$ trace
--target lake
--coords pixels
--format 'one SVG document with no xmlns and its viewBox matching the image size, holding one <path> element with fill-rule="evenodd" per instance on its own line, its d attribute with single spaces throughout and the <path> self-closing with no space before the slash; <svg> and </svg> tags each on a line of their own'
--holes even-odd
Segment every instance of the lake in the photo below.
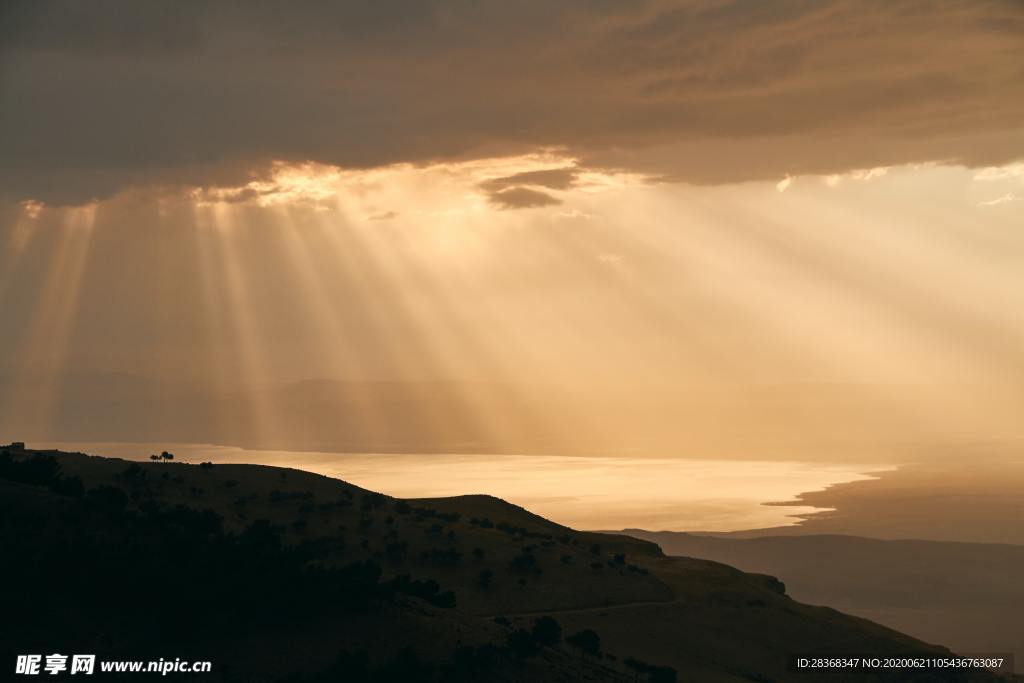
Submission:
<svg viewBox="0 0 1024 683">
<path fill-rule="evenodd" d="M 767 506 L 763 503 L 790 500 L 802 492 L 819 490 L 835 484 L 873 478 L 866 473 L 887 469 L 876 464 L 828 464 L 793 461 L 750 461 L 637 457 L 447 454 L 356 454 L 244 449 L 224 446 L 189 444 L 33 442 L 29 447 L 75 451 L 134 460 L 147 460 L 149 454 L 169 450 L 181 462 L 247 463 L 291 467 L 338 478 L 368 489 L 403 498 L 437 497 L 479 493 L 497 496 L 557 522 L 579 529 L 622 529 L 731 531 L 795 524 L 793 516 L 822 509 L 809 506 Z"/>
</svg>

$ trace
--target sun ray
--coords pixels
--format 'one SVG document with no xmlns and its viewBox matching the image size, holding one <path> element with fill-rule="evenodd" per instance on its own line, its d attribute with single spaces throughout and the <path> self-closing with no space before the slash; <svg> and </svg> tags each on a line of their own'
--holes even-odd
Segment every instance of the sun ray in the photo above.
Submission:
<svg viewBox="0 0 1024 683">
<path fill-rule="evenodd" d="M 218 367 L 219 386 L 222 391 L 236 395 L 237 407 L 244 409 L 239 415 L 231 414 L 231 421 L 238 421 L 236 427 L 255 442 L 270 443 L 280 436 L 269 383 L 270 377 L 267 358 L 261 347 L 264 339 L 255 322 L 256 303 L 249 295 L 241 255 L 242 241 L 234 212 L 228 205 L 218 203 L 208 207 L 199 207 L 200 219 L 197 226 L 205 293 L 211 303 L 207 313 L 214 337 L 214 354 Z"/>
<path fill-rule="evenodd" d="M 55 433 L 55 419 L 61 396 L 61 388 L 66 375 L 72 332 L 77 316 L 81 282 L 88 262 L 93 231 L 97 218 L 97 204 L 90 205 L 64 210 L 60 224 L 55 229 L 55 241 L 31 320 L 24 333 L 18 354 L 17 377 L 8 395 L 15 398 L 9 401 L 2 422 L 19 426 L 26 433 L 35 434 Z"/>
</svg>

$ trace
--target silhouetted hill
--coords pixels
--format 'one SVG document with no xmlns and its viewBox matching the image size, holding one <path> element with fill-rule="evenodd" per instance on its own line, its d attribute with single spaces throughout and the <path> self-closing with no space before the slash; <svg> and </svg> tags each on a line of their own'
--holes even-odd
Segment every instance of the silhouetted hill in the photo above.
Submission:
<svg viewBox="0 0 1024 683">
<path fill-rule="evenodd" d="M 840 535 L 815 535 L 743 539 L 629 529 L 623 533 L 659 544 L 667 554 L 702 558 L 726 563 L 746 571 L 768 573 L 783 579 L 791 596 L 804 602 L 827 605 L 882 623 L 931 642 L 941 642 L 961 652 L 1009 652 L 1024 653 L 1024 631 L 1019 627 L 1024 611 L 1024 545 L 967 543 L 910 540 L 882 540 Z"/>
<path fill-rule="evenodd" d="M 182 657 L 213 660 L 215 669 L 204 680 L 488 681 L 628 681 L 643 676 L 652 681 L 873 680 L 863 674 L 794 674 L 786 669 L 792 653 L 926 654 L 947 652 L 864 620 L 792 601 L 776 579 L 701 560 L 665 557 L 653 544 L 625 537 L 576 532 L 487 495 L 430 500 L 399 500 L 303 471 L 250 465 L 190 465 L 168 462 L 139 463 L 75 454 L 10 449 L 0 453 L 0 551 L 2 555 L 2 648 L 9 653 L 72 651 L 123 659 Z M 990 680 L 989 674 L 920 674 L 914 677 L 894 673 L 874 680 Z"/>
</svg>

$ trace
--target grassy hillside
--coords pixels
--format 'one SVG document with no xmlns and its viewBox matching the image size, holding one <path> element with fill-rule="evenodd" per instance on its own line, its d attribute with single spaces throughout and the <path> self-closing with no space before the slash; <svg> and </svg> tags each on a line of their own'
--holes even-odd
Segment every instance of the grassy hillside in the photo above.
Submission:
<svg viewBox="0 0 1024 683">
<path fill-rule="evenodd" d="M 188 465 L 171 462 L 135 463 L 80 454 L 10 450 L 0 454 L 0 541 L 4 555 L 1 640 L 5 652 L 97 652 L 112 658 L 189 657 L 213 660 L 215 669 L 202 680 L 600 681 L 987 680 L 983 675 L 909 678 L 796 674 L 787 670 L 787 656 L 796 653 L 933 653 L 945 651 L 866 621 L 791 600 L 778 580 L 707 561 L 664 556 L 654 544 L 627 537 L 573 531 L 490 496 L 401 501 L 303 471 L 248 465 Z"/>
<path fill-rule="evenodd" d="M 1024 546 L 1017 545 L 905 540 L 884 540 L 832 535 L 816 535 L 746 539 L 704 536 L 673 532 L 652 532 L 630 529 L 627 534 L 658 543 L 667 554 L 703 558 L 725 563 L 747 571 L 769 573 L 783 580 L 793 598 L 815 604 L 825 604 L 874 620 L 929 641 L 941 642 L 961 652 L 1024 652 L 1024 631 L 1018 627 L 1024 610 L 1024 586 L 1018 578 L 1024 574 Z"/>
</svg>

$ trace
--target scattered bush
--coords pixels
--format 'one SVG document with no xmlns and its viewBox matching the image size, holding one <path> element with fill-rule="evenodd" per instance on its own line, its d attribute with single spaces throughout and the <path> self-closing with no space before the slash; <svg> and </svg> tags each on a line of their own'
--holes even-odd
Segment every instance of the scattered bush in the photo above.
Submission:
<svg viewBox="0 0 1024 683">
<path fill-rule="evenodd" d="M 462 559 L 462 553 L 454 548 L 442 548 L 434 547 L 422 552 L 420 556 L 421 560 L 437 564 L 448 566 L 453 566 L 459 564 Z"/>
<path fill-rule="evenodd" d="M 362 496 L 361 506 L 364 511 L 376 509 L 385 505 L 387 501 L 387 497 L 382 494 L 374 492 L 368 492 Z"/>
<path fill-rule="evenodd" d="M 597 656 L 600 654 L 600 638 L 596 632 L 591 629 L 585 629 L 567 637 L 565 640 L 574 650 L 579 649 L 582 656 L 590 655 Z"/>
<path fill-rule="evenodd" d="M 531 630 L 531 635 L 540 647 L 554 647 L 561 641 L 561 628 L 558 622 L 553 618 L 549 616 L 544 616 L 535 620 Z"/>
<path fill-rule="evenodd" d="M 531 549 L 525 547 L 521 549 L 520 554 L 511 560 L 509 564 L 510 568 L 517 571 L 533 571 L 537 570 L 537 560 Z"/>
<path fill-rule="evenodd" d="M 403 541 L 399 541 L 395 540 L 387 544 L 384 551 L 385 556 L 393 560 L 401 560 L 406 557 L 408 550 L 408 543 Z"/>
<path fill-rule="evenodd" d="M 521 658 L 530 658 L 536 656 L 538 649 L 537 644 L 530 632 L 523 629 L 518 629 L 508 634 L 506 641 L 507 646 L 514 656 Z"/>
<path fill-rule="evenodd" d="M 677 671 L 672 667 L 655 665 L 630 657 L 623 660 L 623 664 L 628 668 L 633 670 L 636 674 L 647 673 L 649 683 L 677 683 Z"/>
<path fill-rule="evenodd" d="M 444 608 L 455 608 L 456 600 L 455 594 L 451 591 L 441 591 L 438 583 L 431 579 L 423 581 L 411 579 L 409 575 L 405 574 L 396 577 L 385 585 L 396 592 L 419 598 L 437 607 Z"/>
</svg>

